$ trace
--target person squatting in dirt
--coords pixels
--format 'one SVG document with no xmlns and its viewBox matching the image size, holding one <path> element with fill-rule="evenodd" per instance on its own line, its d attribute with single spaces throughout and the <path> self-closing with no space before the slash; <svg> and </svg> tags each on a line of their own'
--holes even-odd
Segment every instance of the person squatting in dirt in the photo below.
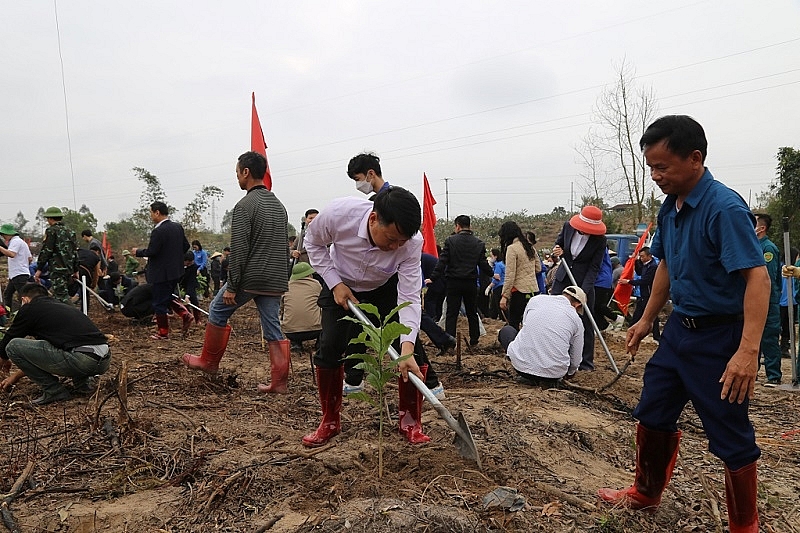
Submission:
<svg viewBox="0 0 800 533">
<path fill-rule="evenodd" d="M 755 220 L 745 201 L 738 194 L 716 180 L 704 165 L 708 145 L 702 126 L 689 116 L 674 115 L 658 118 L 645 131 L 639 143 L 654 182 L 667 196 L 658 214 L 658 225 L 650 250 L 662 260 L 657 267 L 651 295 L 641 318 L 627 332 L 627 350 L 634 357 L 642 339 L 650 333 L 657 314 L 671 296 L 674 309 L 663 330 L 661 343 L 645 368 L 640 401 L 632 415 L 639 420 L 636 432 L 636 473 L 633 485 L 625 490 L 599 489 L 600 499 L 635 509 L 656 508 L 673 473 L 681 435 L 676 422 L 690 399 L 708 436 L 709 450 L 723 461 L 729 526 L 731 533 L 758 532 L 757 489 L 757 460 L 760 454 L 748 413 L 758 367 L 759 346 L 769 303 L 770 283 L 761 248 L 754 232 Z"/>
<path fill-rule="evenodd" d="M 383 318 L 398 304 L 409 302 L 394 318 L 410 328 L 410 332 L 401 336 L 395 343 L 401 356 L 413 354 L 421 359 L 421 367 L 412 356 L 400 362 L 398 419 L 400 432 L 412 443 L 428 442 L 430 438 L 423 433 L 421 422 L 422 395 L 408 380 L 409 371 L 424 381 L 427 366 L 423 355 L 415 353 L 420 320 L 420 290 L 422 283 L 420 261 L 423 238 L 420 233 L 421 209 L 418 200 L 407 190 L 397 187 L 389 187 L 376 195 L 373 201 L 351 197 L 333 200 L 309 226 L 305 242 L 311 264 L 324 281 L 319 300 L 322 327 L 318 352 L 314 357 L 323 419 L 315 431 L 303 437 L 302 444 L 308 447 L 322 446 L 341 431 L 340 411 L 342 403 L 344 373 L 342 356 L 349 354 L 365 352 L 365 346 L 348 344 L 362 329 L 358 324 L 341 322 L 341 318 L 352 315 L 348 310 L 348 301 L 370 303 L 376 306 Z"/>
<path fill-rule="evenodd" d="M 231 330 L 228 321 L 238 308 L 253 299 L 258 310 L 262 329 L 268 346 L 271 372 L 271 384 L 258 384 L 258 390 L 263 393 L 286 393 L 290 360 L 290 344 L 281 331 L 279 316 L 281 296 L 288 290 L 288 250 L 287 237 L 288 218 L 285 208 L 278 198 L 264 186 L 264 178 L 268 171 L 267 162 L 263 155 L 250 151 L 239 156 L 235 169 L 238 185 L 247 193 L 233 208 L 231 226 L 231 250 L 227 280 L 211 302 L 201 355 L 185 354 L 183 360 L 187 367 L 215 374 L 227 347 Z"/>
<path fill-rule="evenodd" d="M 148 247 L 143 249 L 131 248 L 131 254 L 137 257 L 147 257 L 146 279 L 152 290 L 152 303 L 157 325 L 157 331 L 151 338 L 157 340 L 165 340 L 169 338 L 169 327 L 168 312 L 171 308 L 182 320 L 182 334 L 186 335 L 192 323 L 192 316 L 184 306 L 172 298 L 184 270 L 183 256 L 190 247 L 182 226 L 168 219 L 169 209 L 165 202 L 157 201 L 150 205 L 150 217 L 155 226 L 151 233 Z"/>
<path fill-rule="evenodd" d="M 583 338 L 583 325 L 580 316 L 584 314 L 587 301 L 584 291 L 577 286 L 568 286 L 563 290 L 562 295 L 540 295 L 529 300 L 524 312 L 522 326 L 519 332 L 512 326 L 506 324 L 498 333 L 498 341 L 506 352 L 522 383 L 530 385 L 539 385 L 546 388 L 556 387 L 561 379 L 568 379 L 575 375 L 582 358 Z"/>
<path fill-rule="evenodd" d="M 42 395 L 30 402 L 35 405 L 43 405 L 70 399 L 73 394 L 88 395 L 94 392 L 95 384 L 94 376 L 104 374 L 110 365 L 111 354 L 106 337 L 89 318 L 72 305 L 64 303 L 50 296 L 44 286 L 34 283 L 28 283 L 19 290 L 23 304 L 0 342 L 0 369 L 8 373 L 12 361 L 19 370 L 0 382 L 0 389 L 8 390 L 25 375 L 42 388 Z M 58 376 L 71 377 L 73 383 L 72 394 L 60 381 Z"/>
</svg>

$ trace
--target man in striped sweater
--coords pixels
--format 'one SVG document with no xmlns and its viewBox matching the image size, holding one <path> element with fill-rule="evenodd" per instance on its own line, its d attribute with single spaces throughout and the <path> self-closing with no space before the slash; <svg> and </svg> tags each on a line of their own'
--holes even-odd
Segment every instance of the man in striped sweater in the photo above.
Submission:
<svg viewBox="0 0 800 533">
<path fill-rule="evenodd" d="M 268 168 L 265 156 L 251 151 L 243 154 L 237 159 L 236 174 L 239 186 L 247 194 L 233 208 L 231 228 L 231 248 L 227 281 L 211 303 L 203 348 L 200 356 L 185 353 L 183 360 L 188 367 L 210 373 L 215 373 L 226 348 L 231 330 L 227 323 L 234 311 L 251 300 L 255 301 L 260 317 L 263 334 L 268 343 L 271 367 L 271 381 L 270 385 L 258 384 L 258 391 L 266 393 L 286 393 L 289 363 L 289 341 L 284 338 L 280 328 L 279 311 L 281 295 L 288 290 L 288 276 L 287 214 L 283 205 L 272 192 L 267 189 L 263 181 Z"/>
</svg>

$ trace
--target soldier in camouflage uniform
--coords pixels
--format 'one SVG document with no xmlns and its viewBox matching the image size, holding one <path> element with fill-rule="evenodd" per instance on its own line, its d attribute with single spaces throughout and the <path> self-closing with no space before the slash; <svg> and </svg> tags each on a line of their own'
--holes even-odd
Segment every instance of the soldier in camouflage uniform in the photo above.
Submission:
<svg viewBox="0 0 800 533">
<path fill-rule="evenodd" d="M 43 215 L 49 225 L 45 232 L 45 237 L 37 263 L 39 267 L 35 273 L 34 278 L 38 282 L 41 275 L 41 265 L 49 264 L 52 287 L 52 291 L 55 298 L 63 302 L 69 302 L 69 295 L 68 290 L 69 284 L 78 267 L 78 258 L 77 253 L 78 247 L 75 232 L 65 227 L 62 221 L 63 213 L 59 207 L 49 207 Z"/>
</svg>

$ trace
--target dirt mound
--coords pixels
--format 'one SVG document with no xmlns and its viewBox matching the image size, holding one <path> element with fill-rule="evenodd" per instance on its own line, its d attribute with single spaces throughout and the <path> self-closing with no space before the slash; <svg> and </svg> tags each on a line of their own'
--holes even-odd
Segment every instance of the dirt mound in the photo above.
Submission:
<svg viewBox="0 0 800 533">
<path fill-rule="evenodd" d="M 22 531 L 293 531 L 459 531 L 724 531 L 726 522 L 722 463 L 708 453 L 702 425 L 689 405 L 681 421 L 684 437 L 676 472 L 659 510 L 651 516 L 598 504 L 594 493 L 602 486 L 626 487 L 632 481 L 634 465 L 634 421 L 630 415 L 639 395 L 643 366 L 656 345 L 651 342 L 615 384 L 598 394 L 581 390 L 532 388 L 514 382 L 514 372 L 495 341 L 500 322 L 486 321 L 487 331 L 477 349 L 463 350 L 459 362 L 454 352 L 433 360 L 446 388 L 445 405 L 454 413 L 465 413 L 481 455 L 483 469 L 459 456 L 452 443 L 453 431 L 426 405 L 422 422 L 432 442 L 412 447 L 395 431 L 396 418 L 384 432 L 384 476 L 378 479 L 377 412 L 365 403 L 344 399 L 342 434 L 320 450 L 302 448 L 299 438 L 317 426 L 319 406 L 308 354 L 293 353 L 289 395 L 267 397 L 256 392 L 256 384 L 269 379 L 268 357 L 261 344 L 256 309 L 248 306 L 233 317 L 234 334 L 218 375 L 210 377 L 185 369 L 179 359 L 184 352 L 199 352 L 204 332 L 195 327 L 187 340 L 150 341 L 150 325 L 137 326 L 118 315 L 95 310 L 91 314 L 102 330 L 115 335 L 112 366 L 95 396 L 33 409 L 28 403 L 39 391 L 25 378 L 10 395 L 4 395 L 0 428 L 1 492 L 7 493 L 31 461 L 32 470 L 10 508 Z M 798 470 L 800 437 L 800 395 L 759 387 L 751 411 L 763 455 L 760 462 L 759 503 L 763 531 L 797 532 L 800 518 Z M 598 344 L 596 372 L 579 374 L 573 383 L 591 391 L 611 381 L 614 375 Z M 622 334 L 613 332 L 605 335 L 619 366 L 625 363 Z M 483 498 L 500 487 L 509 500 L 499 505 L 485 505 Z M 396 417 L 396 392 L 390 391 L 387 402 L 391 416 Z"/>
</svg>

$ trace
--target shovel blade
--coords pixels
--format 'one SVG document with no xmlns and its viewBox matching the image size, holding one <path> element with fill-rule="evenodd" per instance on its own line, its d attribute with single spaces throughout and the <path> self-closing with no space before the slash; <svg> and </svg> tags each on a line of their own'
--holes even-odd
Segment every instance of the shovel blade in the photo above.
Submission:
<svg viewBox="0 0 800 533">
<path fill-rule="evenodd" d="M 454 445 L 461 456 L 476 462 L 479 470 L 482 470 L 479 454 L 469 427 L 467 422 L 463 415 L 460 411 L 458 414 L 457 421 L 460 431 L 455 431 Z"/>
</svg>

